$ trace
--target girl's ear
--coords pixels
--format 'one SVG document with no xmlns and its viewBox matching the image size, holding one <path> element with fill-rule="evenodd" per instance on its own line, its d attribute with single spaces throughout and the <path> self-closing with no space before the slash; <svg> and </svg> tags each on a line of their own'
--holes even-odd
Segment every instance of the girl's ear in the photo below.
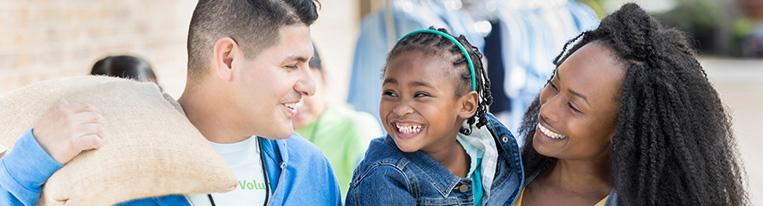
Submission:
<svg viewBox="0 0 763 206">
<path fill-rule="evenodd" d="M 472 91 L 467 94 L 462 96 L 459 100 L 461 105 L 459 111 L 458 116 L 464 119 L 470 118 L 471 117 L 475 114 L 478 107 L 479 101 L 479 95 L 476 91 Z"/>
</svg>

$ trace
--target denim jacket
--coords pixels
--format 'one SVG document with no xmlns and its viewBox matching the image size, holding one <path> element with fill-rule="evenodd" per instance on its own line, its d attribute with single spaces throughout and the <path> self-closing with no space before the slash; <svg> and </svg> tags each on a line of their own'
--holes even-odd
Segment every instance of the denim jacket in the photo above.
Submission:
<svg viewBox="0 0 763 206">
<path fill-rule="evenodd" d="M 390 136 L 375 139 L 371 144 L 364 159 L 354 172 L 352 181 L 346 199 L 346 206 L 364 205 L 475 205 L 470 187 L 460 187 L 464 185 L 471 185 L 471 179 L 457 177 L 426 153 L 420 151 L 409 153 L 405 153 L 399 150 Z M 524 175 L 519 148 L 514 137 L 508 129 L 491 114 L 487 114 L 488 120 L 487 128 L 497 145 L 498 161 L 489 199 L 483 200 L 484 205 L 512 205 L 519 193 L 524 180 Z"/>
</svg>

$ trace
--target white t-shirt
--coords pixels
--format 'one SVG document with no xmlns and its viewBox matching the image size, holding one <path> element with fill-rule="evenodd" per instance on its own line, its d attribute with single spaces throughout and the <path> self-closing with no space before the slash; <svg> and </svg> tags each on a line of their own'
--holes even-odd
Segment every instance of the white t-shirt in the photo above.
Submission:
<svg viewBox="0 0 763 206">
<path fill-rule="evenodd" d="M 238 180 L 238 184 L 236 189 L 232 191 L 224 193 L 212 193 L 211 195 L 216 206 L 234 206 L 238 205 L 255 206 L 264 205 L 266 194 L 266 183 L 261 161 L 258 142 L 256 136 L 251 137 L 238 143 L 226 144 L 210 143 L 218 154 L 222 155 L 229 167 L 232 168 Z M 207 194 L 192 194 L 187 196 L 192 206 L 210 206 L 212 205 Z"/>
</svg>

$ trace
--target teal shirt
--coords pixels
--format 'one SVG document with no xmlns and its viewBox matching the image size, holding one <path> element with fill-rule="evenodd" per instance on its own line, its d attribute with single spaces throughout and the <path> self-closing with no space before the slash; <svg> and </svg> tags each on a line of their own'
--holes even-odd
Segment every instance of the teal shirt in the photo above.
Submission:
<svg viewBox="0 0 763 206">
<path fill-rule="evenodd" d="M 481 170 L 480 165 L 481 167 L 481 158 L 478 158 L 476 167 L 472 176 L 472 185 L 474 196 L 474 202 L 475 206 L 482 206 L 483 190 L 482 179 Z"/>
<path fill-rule="evenodd" d="M 482 158 L 484 154 L 484 150 L 482 150 L 468 143 L 464 142 L 461 138 L 467 138 L 469 137 L 457 136 L 457 139 L 464 149 L 469 156 L 470 160 L 470 166 L 468 174 L 472 180 L 472 187 L 474 202 L 474 206 L 481 206 L 484 192 L 484 188 L 482 182 L 482 177 L 481 166 Z"/>
</svg>

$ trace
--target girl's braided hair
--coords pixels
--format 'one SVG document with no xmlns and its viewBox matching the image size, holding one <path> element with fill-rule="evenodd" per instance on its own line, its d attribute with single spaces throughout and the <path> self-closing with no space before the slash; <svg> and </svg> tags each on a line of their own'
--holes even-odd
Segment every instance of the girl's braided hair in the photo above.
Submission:
<svg viewBox="0 0 763 206">
<path fill-rule="evenodd" d="M 400 40 L 395 45 L 388 55 L 387 62 L 391 59 L 396 56 L 412 50 L 421 51 L 427 54 L 440 55 L 452 61 L 453 69 L 457 70 L 461 80 L 457 90 L 457 95 L 463 95 L 471 90 L 471 73 L 466 58 L 458 47 L 450 40 L 440 35 L 429 33 L 417 33 Z M 475 126 L 478 128 L 487 124 L 487 120 L 485 116 L 489 107 L 493 100 L 490 91 L 490 82 L 487 76 L 487 72 L 482 63 L 482 55 L 476 46 L 471 45 L 462 34 L 455 39 L 466 48 L 474 67 L 476 78 L 476 91 L 480 98 L 476 114 L 468 119 L 467 122 L 470 128 L 461 128 L 460 132 L 467 135 L 471 134 L 471 126 Z M 452 36 L 446 29 L 440 28 L 436 30 Z M 434 26 L 428 29 L 435 30 Z"/>
</svg>

